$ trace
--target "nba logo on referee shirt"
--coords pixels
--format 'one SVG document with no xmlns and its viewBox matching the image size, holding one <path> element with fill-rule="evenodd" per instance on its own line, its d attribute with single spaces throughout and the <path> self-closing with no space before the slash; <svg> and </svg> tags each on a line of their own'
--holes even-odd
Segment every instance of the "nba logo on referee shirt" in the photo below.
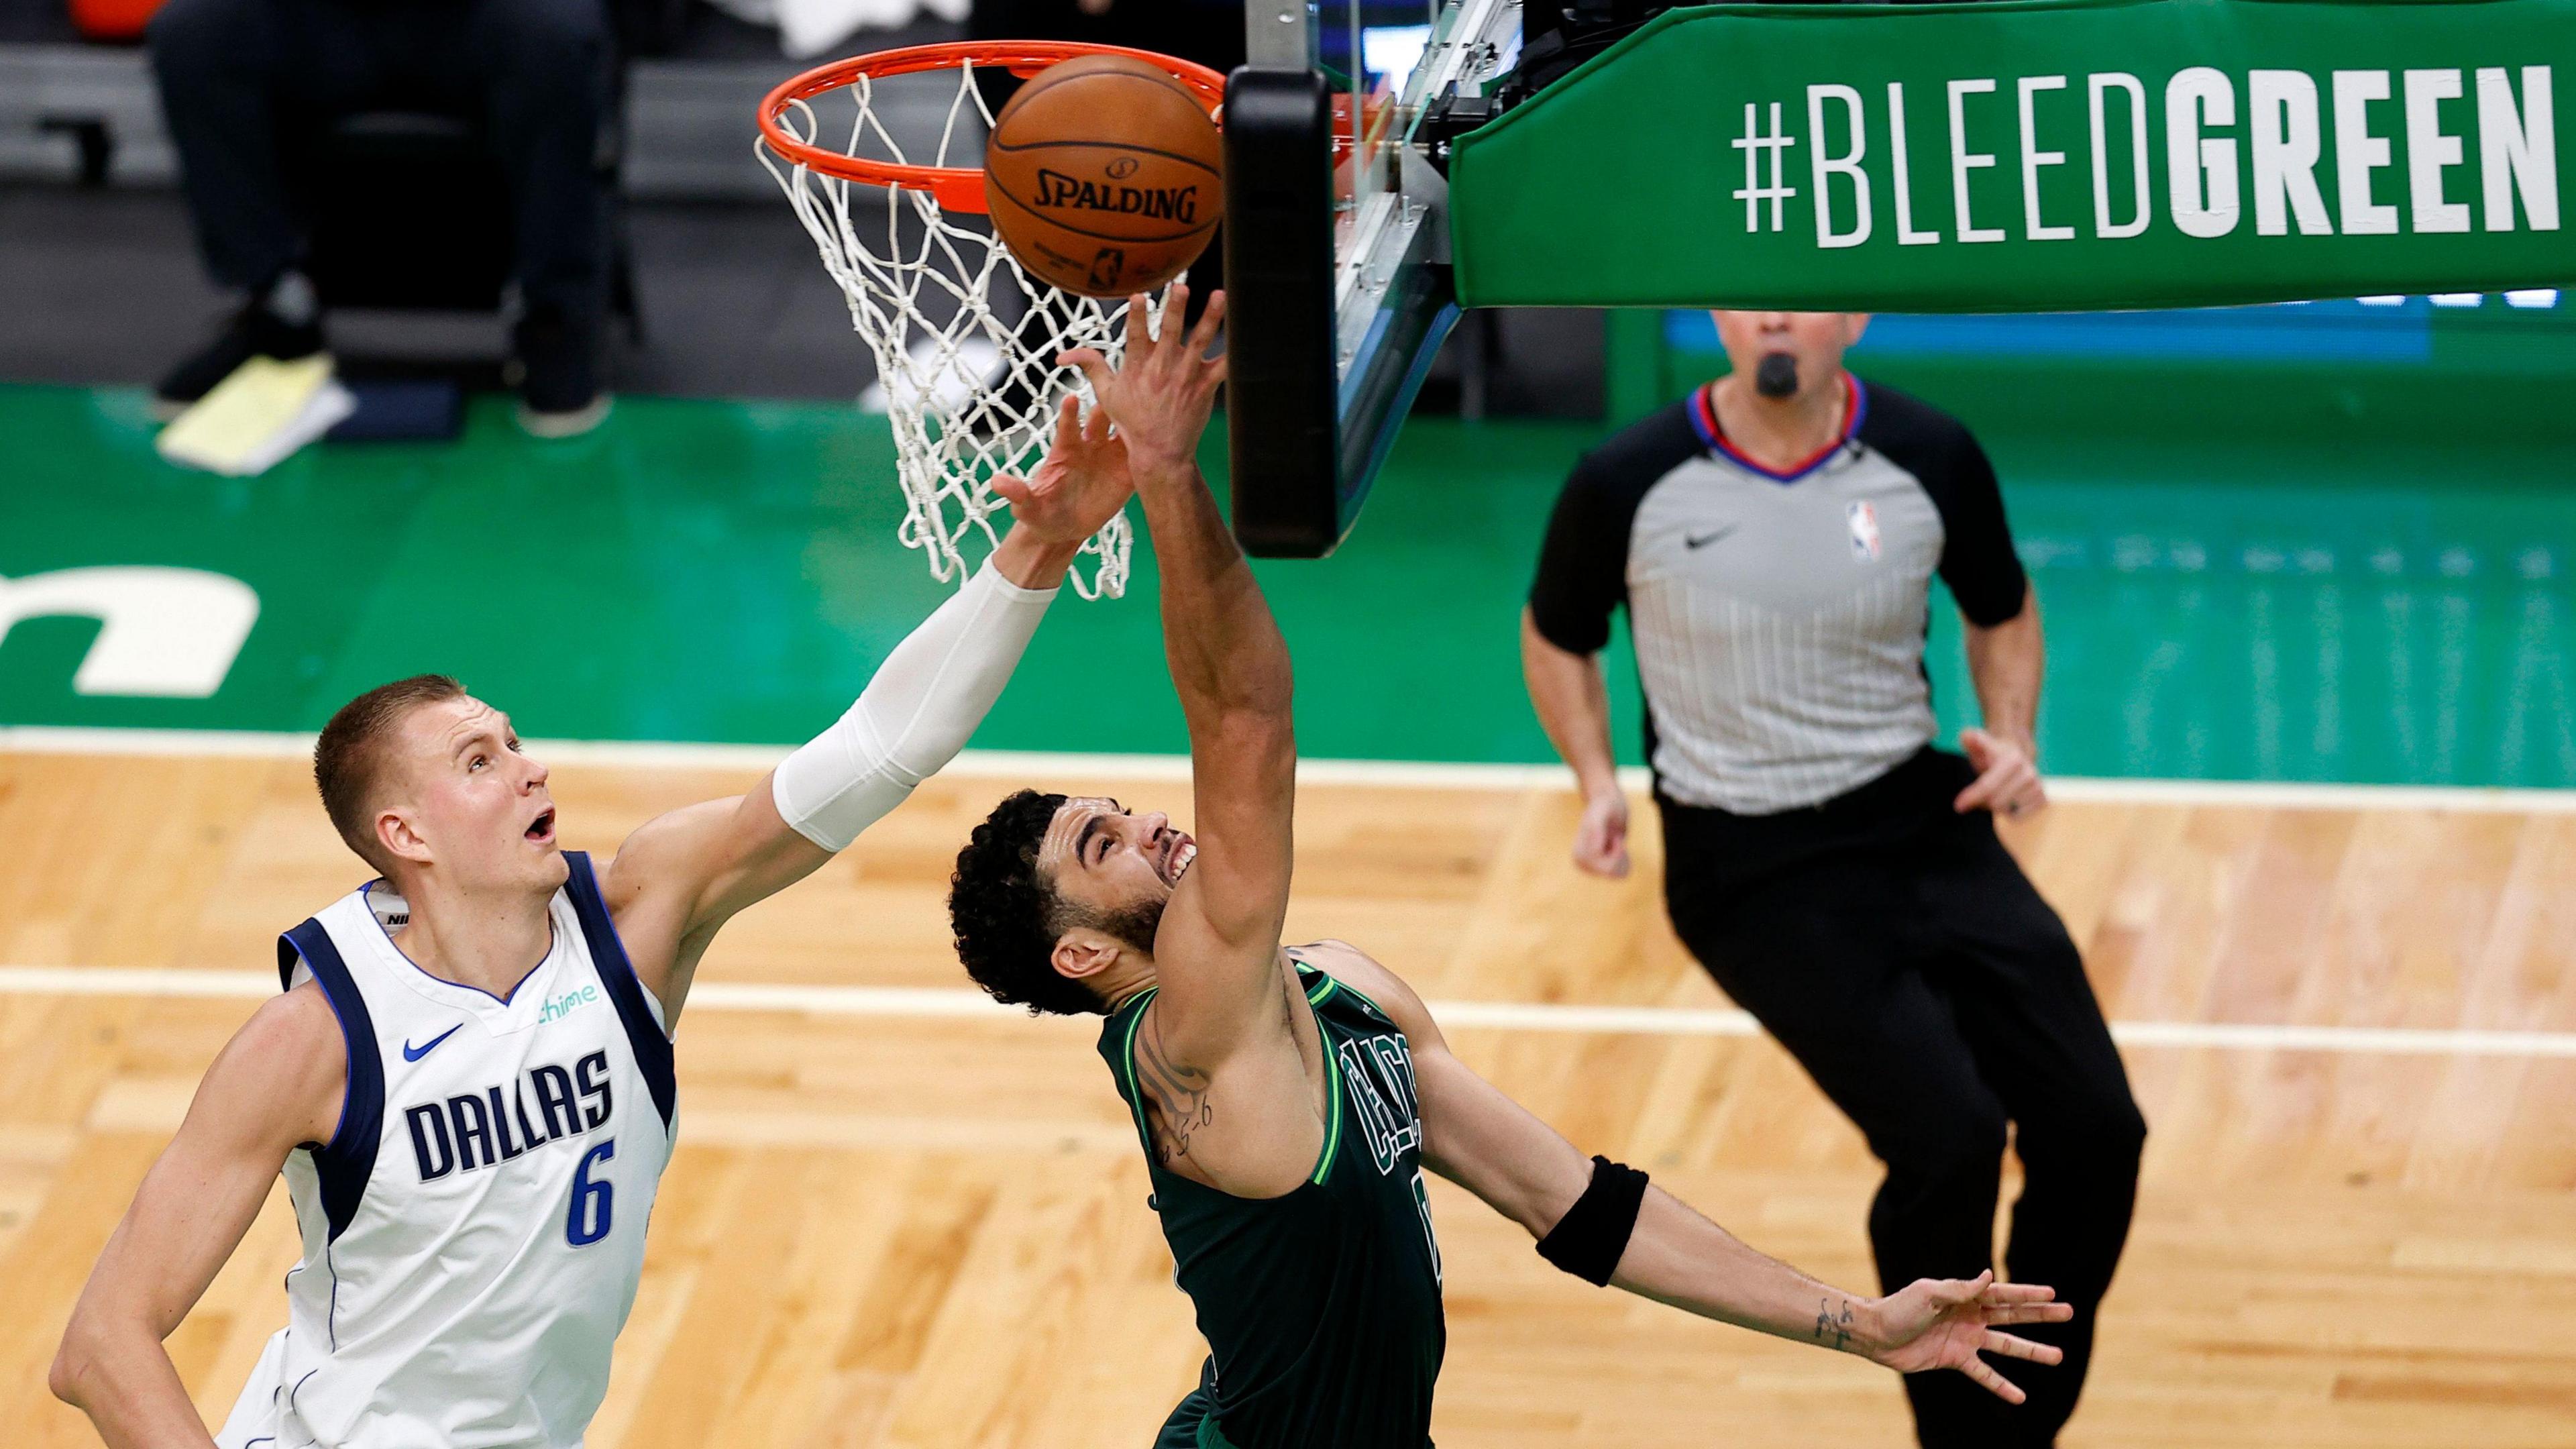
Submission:
<svg viewBox="0 0 2576 1449">
<path fill-rule="evenodd" d="M 1881 538 L 1874 505 L 1867 501 L 1855 501 L 1847 506 L 1847 521 L 1855 557 L 1861 563 L 1875 563 L 1881 557 Z"/>
</svg>

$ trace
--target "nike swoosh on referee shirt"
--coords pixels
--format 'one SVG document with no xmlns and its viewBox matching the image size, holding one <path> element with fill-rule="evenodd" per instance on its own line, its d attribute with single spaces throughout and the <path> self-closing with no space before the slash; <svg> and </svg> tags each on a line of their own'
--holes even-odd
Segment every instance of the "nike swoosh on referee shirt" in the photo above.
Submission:
<svg viewBox="0 0 2576 1449">
<path fill-rule="evenodd" d="M 1726 537 L 1736 530 L 1737 525 L 1731 525 L 1703 535 L 1686 535 L 1685 542 L 1688 549 L 1695 550 Z"/>
<path fill-rule="evenodd" d="M 425 1044 L 416 1048 L 406 1039 L 402 1048 L 404 1057 L 407 1062 L 416 1062 L 433 1050 L 462 1027 L 460 1023 L 433 1038 Z"/>
</svg>

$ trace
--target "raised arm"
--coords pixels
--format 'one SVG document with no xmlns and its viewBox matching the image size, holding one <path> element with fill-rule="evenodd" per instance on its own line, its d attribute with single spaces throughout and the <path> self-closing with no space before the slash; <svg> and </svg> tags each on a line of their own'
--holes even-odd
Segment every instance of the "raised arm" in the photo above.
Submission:
<svg viewBox="0 0 2576 1449">
<path fill-rule="evenodd" d="M 1883 1299 L 1849 1294 L 1760 1253 L 1630 1169 L 1586 1157 L 1559 1133 L 1466 1067 L 1450 1050 L 1427 1009 L 1399 977 L 1347 947 L 1320 954 L 1330 970 L 1375 1000 L 1405 1033 L 1414 1064 L 1427 1165 L 1524 1227 L 1559 1268 L 1711 1319 L 1860 1356 L 1900 1372 L 1956 1368 L 2011 1403 L 2024 1393 L 1977 1357 L 1980 1351 L 2052 1365 L 2063 1357 L 2058 1349 L 1995 1330 L 2002 1325 L 2065 1320 L 2073 1314 L 2045 1287 L 1976 1280 L 1921 1280 Z"/>
<path fill-rule="evenodd" d="M 128 1211 L 109 1238 L 75 1307 L 48 1376 L 52 1393 L 85 1412 L 109 1449 L 210 1449 L 212 1442 L 164 1345 L 241 1241 L 295 1146 L 326 1141 L 336 1129 L 347 1059 L 335 1018 L 318 988 L 305 986 L 267 1002 L 216 1057 L 176 1135 L 146 1174 Z"/>
<path fill-rule="evenodd" d="M 603 888 L 639 974 L 675 1022 L 707 942 L 731 916 L 814 872 L 961 750 L 1006 685 L 1079 547 L 1121 507 L 1133 489 L 1105 418 L 1083 422 L 1076 399 L 1066 398 L 1048 455 L 1029 480 L 998 476 L 994 487 L 1012 504 L 1014 523 L 983 568 L 892 651 L 854 704 L 832 727 L 792 755 L 747 795 L 689 806 L 649 821 L 627 839 L 606 871 Z"/>
<path fill-rule="evenodd" d="M 1168 667 L 1187 722 L 1192 754 L 1196 855 L 1166 908 L 1154 947 L 1158 958 L 1179 953 L 1191 962 L 1188 972 L 1165 973 L 1157 1013 L 1172 1042 L 1195 1062 L 1211 1065 L 1280 992 L 1279 937 L 1291 876 L 1295 760 L 1290 659 L 1276 621 L 1195 464 L 1195 451 L 1226 365 L 1207 356 L 1224 312 L 1223 293 L 1213 296 L 1197 329 L 1182 335 L 1187 288 L 1176 284 L 1166 305 L 1167 324 L 1159 338 L 1145 336 L 1143 297 L 1131 299 L 1125 361 L 1114 373 L 1096 351 L 1068 354 L 1086 373 L 1123 439 L 1155 552 Z"/>
</svg>

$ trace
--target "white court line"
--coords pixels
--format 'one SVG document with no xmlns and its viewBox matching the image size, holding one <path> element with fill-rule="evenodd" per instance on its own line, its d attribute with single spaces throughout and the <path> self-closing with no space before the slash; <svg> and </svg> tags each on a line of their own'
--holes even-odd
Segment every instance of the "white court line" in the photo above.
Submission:
<svg viewBox="0 0 2576 1449">
<path fill-rule="evenodd" d="M 2111 1023 L 2114 1039 L 2128 1046 L 2258 1051 L 2287 1050 L 2366 1055 L 2438 1055 L 2576 1058 L 2576 1032 L 2551 1032 L 2142 1021 Z M 994 1020 L 1027 1016 L 1021 1008 L 1000 1006 L 978 991 L 963 989 L 796 985 L 714 981 L 696 985 L 688 1003 L 693 1010 L 806 1013 L 815 1015 L 904 1019 L 957 1018 Z M 1430 1003 L 1443 1026 L 1541 1033 L 1589 1033 L 1691 1037 L 1748 1037 L 1761 1034 L 1755 1019 L 1739 1010 L 1479 1001 Z M 278 990 L 274 974 L 241 971 L 0 965 L 0 995 L 120 996 L 260 999 Z"/>
<path fill-rule="evenodd" d="M 2051 777 L 2047 786 L 2054 797 L 2068 802 L 2289 809 L 2442 811 L 2553 814 L 2576 813 L 2576 789 L 2514 789 L 2426 786 Z M 287 759 L 309 759 L 314 738 L 307 734 L 0 725 L 0 753 Z M 1299 779 L 1306 784 L 1432 789 L 1571 789 L 1572 772 L 1560 764 L 1497 764 L 1309 758 L 1299 762 Z M 1015 780 L 1077 778 L 1178 782 L 1190 777 L 1187 757 L 1170 755 L 968 750 L 942 772 L 963 777 Z M 790 746 L 554 740 L 529 740 L 528 750 L 551 763 L 693 770 L 764 770 L 785 757 Z M 1638 794 L 1650 788 L 1648 772 L 1633 766 L 1619 772 L 1623 786 Z"/>
</svg>

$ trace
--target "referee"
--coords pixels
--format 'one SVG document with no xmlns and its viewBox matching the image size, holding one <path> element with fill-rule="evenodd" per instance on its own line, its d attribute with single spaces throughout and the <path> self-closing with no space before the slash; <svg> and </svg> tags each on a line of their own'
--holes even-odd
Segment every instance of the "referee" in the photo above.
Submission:
<svg viewBox="0 0 2576 1449">
<path fill-rule="evenodd" d="M 2089 1358 L 2095 1307 L 2109 1284 L 2130 1223 L 2145 1127 L 2072 940 L 1997 839 L 1989 811 L 2021 817 L 2045 804 L 2031 735 L 2044 654 L 2036 601 L 2015 555 L 1991 464 L 1960 422 L 1843 370 L 1864 315 L 1715 312 L 1732 373 L 1621 432 L 1578 464 L 1553 512 L 1523 624 L 1525 678 L 1540 719 L 1586 796 L 1573 857 L 1587 872 L 1624 875 L 1628 807 L 1615 778 L 1600 652 L 1615 608 L 1629 608 L 1664 840 L 1666 904 L 1677 933 L 1718 984 L 1792 1052 L 1888 1168 L 1868 1221 L 1881 1283 L 1976 1275 L 1990 1266 L 2007 1124 L 2026 1174 L 2004 1257 L 2010 1278 L 2053 1284 L 2076 1318 L 2032 1333 L 2065 1349 L 2061 1368 L 2008 1367 L 2029 1402 L 2009 1408 L 1956 1375 L 1913 1375 L 1905 1383 L 1922 1445 L 2050 1445 L 2074 1408 Z M 1964 757 L 1936 749 L 1923 651 L 1936 570 L 1960 606 L 1984 728 L 1963 731 Z"/>
</svg>

